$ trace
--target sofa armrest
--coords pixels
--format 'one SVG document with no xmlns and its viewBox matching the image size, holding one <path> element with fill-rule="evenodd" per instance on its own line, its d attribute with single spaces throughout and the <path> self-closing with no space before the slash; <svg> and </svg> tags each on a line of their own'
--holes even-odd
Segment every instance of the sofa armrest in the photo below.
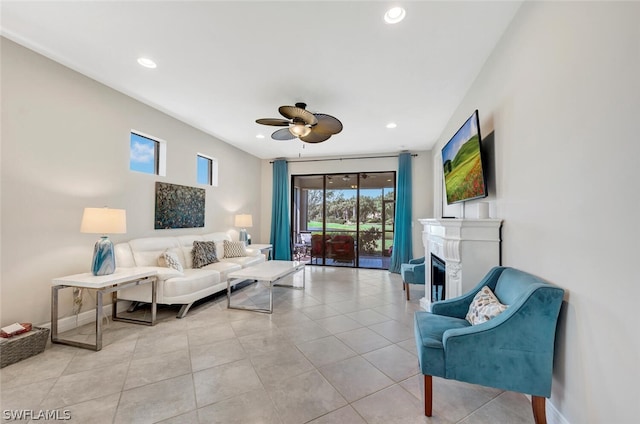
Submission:
<svg viewBox="0 0 640 424">
<path fill-rule="evenodd" d="M 436 302 L 431 305 L 431 312 L 438 315 L 442 315 L 464 319 L 468 311 L 470 305 L 473 299 L 480 289 L 486 285 L 487 286 L 494 290 L 498 280 L 505 268 L 503 267 L 494 267 L 473 289 L 461 296 L 454 298 Z"/>
<path fill-rule="evenodd" d="M 261 254 L 261 250 L 260 249 L 256 249 L 249 247 L 248 247 L 244 250 L 246 250 L 246 256 L 258 256 Z"/>
<path fill-rule="evenodd" d="M 408 263 L 410 264 L 401 264 L 401 275 L 404 282 L 412 284 L 425 284 L 425 264 L 423 263 L 414 264 Z"/>
<path fill-rule="evenodd" d="M 425 257 L 420 257 L 422 258 L 417 258 L 409 260 L 408 264 L 421 264 L 425 263 Z"/>
</svg>

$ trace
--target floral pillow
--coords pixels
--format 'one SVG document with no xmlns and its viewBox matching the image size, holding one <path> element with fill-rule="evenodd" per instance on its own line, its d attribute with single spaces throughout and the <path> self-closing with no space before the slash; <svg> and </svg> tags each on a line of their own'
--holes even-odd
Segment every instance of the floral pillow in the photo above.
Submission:
<svg viewBox="0 0 640 424">
<path fill-rule="evenodd" d="M 224 240 L 224 256 L 229 258 L 236 257 L 243 257 L 247 256 L 246 247 L 244 243 L 240 241 L 236 242 Z"/>
<path fill-rule="evenodd" d="M 216 250 L 215 242 L 211 241 L 206 242 L 204 241 L 194 241 L 193 244 L 192 254 L 193 268 L 201 268 L 207 265 L 212 263 L 219 262 L 217 257 Z"/>
<path fill-rule="evenodd" d="M 508 306 L 501 303 L 500 302 L 488 286 L 484 286 L 475 296 L 469 307 L 468 312 L 466 316 L 466 320 L 473 325 L 481 324 L 497 316 L 506 310 Z"/>
</svg>

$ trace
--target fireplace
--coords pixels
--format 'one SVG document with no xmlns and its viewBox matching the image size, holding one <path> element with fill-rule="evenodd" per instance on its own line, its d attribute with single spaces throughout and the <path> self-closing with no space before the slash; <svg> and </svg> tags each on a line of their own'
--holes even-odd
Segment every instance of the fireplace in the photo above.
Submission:
<svg viewBox="0 0 640 424">
<path fill-rule="evenodd" d="M 441 301 L 440 300 L 445 300 L 446 267 L 445 262 L 441 259 L 433 254 L 431 254 L 431 302 Z"/>
<path fill-rule="evenodd" d="M 423 244 L 425 248 L 425 264 L 432 269 L 426 269 L 425 296 L 420 300 L 420 304 L 423 309 L 430 311 L 432 302 L 454 298 L 465 293 L 478 284 L 491 268 L 500 264 L 500 230 L 503 220 L 495 219 L 454 219 L 440 218 L 438 219 L 420 219 L 419 221 L 423 226 Z"/>
</svg>

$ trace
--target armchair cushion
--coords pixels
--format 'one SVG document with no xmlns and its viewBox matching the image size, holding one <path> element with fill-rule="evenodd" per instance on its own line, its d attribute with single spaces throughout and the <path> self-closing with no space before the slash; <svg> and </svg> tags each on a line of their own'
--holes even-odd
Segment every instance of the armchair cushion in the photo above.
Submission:
<svg viewBox="0 0 640 424">
<path fill-rule="evenodd" d="M 484 286 L 475 296 L 469 307 L 468 313 L 465 318 L 470 324 L 475 325 L 480 324 L 494 318 L 506 310 L 507 305 L 501 304 L 489 287 Z"/>
<path fill-rule="evenodd" d="M 428 368 L 433 376 L 445 377 L 445 358 L 442 340 L 445 332 L 451 329 L 471 327 L 469 322 L 464 319 L 436 315 L 425 313 L 423 314 L 415 314 L 414 330 L 417 340 L 422 341 L 418 347 L 419 361 L 423 369 Z"/>
</svg>

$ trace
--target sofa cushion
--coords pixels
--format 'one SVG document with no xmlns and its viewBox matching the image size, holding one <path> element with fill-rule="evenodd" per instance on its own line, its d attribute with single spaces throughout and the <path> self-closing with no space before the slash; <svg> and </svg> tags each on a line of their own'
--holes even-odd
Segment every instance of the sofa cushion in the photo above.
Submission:
<svg viewBox="0 0 640 424">
<path fill-rule="evenodd" d="M 129 242 L 136 266 L 157 266 L 159 257 L 165 250 L 173 248 L 179 247 L 177 240 L 173 237 L 151 237 L 147 238 L 141 238 L 132 240 Z"/>
<path fill-rule="evenodd" d="M 184 276 L 184 272 L 172 268 L 164 267 L 146 267 L 148 268 L 152 268 L 156 270 L 156 276 L 159 282 L 161 282 L 174 277 L 179 277 Z"/>
<path fill-rule="evenodd" d="M 223 258 L 220 262 L 228 262 L 233 263 L 239 265 L 244 268 L 245 267 L 256 265 L 265 261 L 265 256 L 262 254 L 255 256 L 250 256 L 230 258 Z"/>
<path fill-rule="evenodd" d="M 226 281 L 230 272 L 234 272 L 242 269 L 242 266 L 238 264 L 224 260 L 219 261 L 205 266 L 201 270 L 214 270 L 220 273 L 220 281 Z"/>
<path fill-rule="evenodd" d="M 193 247 L 192 254 L 193 268 L 197 269 L 212 263 L 219 262 L 216 254 L 216 247 L 215 242 L 199 241 L 193 241 Z"/>
<path fill-rule="evenodd" d="M 497 316 L 507 309 L 507 305 L 502 304 L 497 298 L 488 286 L 484 286 L 474 297 L 470 305 L 466 316 L 466 320 L 473 325 L 481 324 Z"/>
<path fill-rule="evenodd" d="M 162 253 L 158 259 L 158 264 L 161 266 L 174 269 L 182 273 L 183 271 L 183 266 L 179 259 L 178 254 L 174 251 L 167 249 Z"/>
<path fill-rule="evenodd" d="M 223 241 L 224 253 L 224 257 L 229 258 L 239 257 L 243 257 L 247 256 L 246 248 L 245 243 L 240 241 L 236 242 L 225 240 Z"/>
<path fill-rule="evenodd" d="M 220 283 L 220 273 L 214 270 L 192 269 L 185 269 L 184 275 L 171 278 L 164 281 L 163 286 L 163 293 L 165 297 L 176 297 L 190 294 L 210 287 L 216 284 Z"/>
<path fill-rule="evenodd" d="M 183 247 L 179 249 L 182 251 L 182 256 L 184 260 L 183 264 L 183 268 L 188 269 L 194 268 L 193 267 L 192 253 L 193 247 Z"/>
</svg>

